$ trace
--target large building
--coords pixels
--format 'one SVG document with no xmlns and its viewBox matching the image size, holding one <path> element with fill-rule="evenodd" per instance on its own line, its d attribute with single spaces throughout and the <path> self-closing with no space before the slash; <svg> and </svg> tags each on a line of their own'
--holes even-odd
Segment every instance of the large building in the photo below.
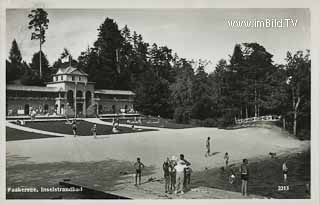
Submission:
<svg viewBox="0 0 320 205">
<path fill-rule="evenodd" d="M 69 66 L 69 67 L 59 69 L 57 73 L 53 77 L 53 81 L 44 86 L 6 85 L 6 112 L 7 116 L 13 116 L 30 115 L 34 114 L 39 115 L 47 115 L 76 116 L 87 117 L 106 114 L 111 114 L 123 112 L 133 112 L 133 102 L 135 94 L 131 91 L 121 90 L 111 90 L 99 89 L 95 90 L 95 82 L 88 82 L 87 74 L 77 68 Z"/>
</svg>

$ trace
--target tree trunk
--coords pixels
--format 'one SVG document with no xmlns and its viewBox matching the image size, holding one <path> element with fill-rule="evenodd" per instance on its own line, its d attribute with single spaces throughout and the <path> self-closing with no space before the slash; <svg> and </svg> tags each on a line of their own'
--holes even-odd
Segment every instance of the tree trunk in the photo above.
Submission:
<svg viewBox="0 0 320 205">
<path fill-rule="evenodd" d="M 254 96 L 254 105 L 255 113 L 255 117 L 257 117 L 257 96 L 256 83 L 256 79 L 255 81 Z"/>
<path fill-rule="evenodd" d="M 42 79 L 42 55 L 41 57 L 42 51 L 42 42 L 41 41 L 42 41 L 40 37 L 40 50 L 39 56 L 40 68 L 39 76 L 40 74 L 40 79 Z"/>
<path fill-rule="evenodd" d="M 295 137 L 297 133 L 297 122 L 298 108 L 299 105 L 301 100 L 301 97 L 298 97 L 298 99 L 295 105 L 294 110 L 294 116 L 293 129 L 293 133 Z"/>
<path fill-rule="evenodd" d="M 248 109 L 246 105 L 246 118 L 248 118 Z"/>
</svg>

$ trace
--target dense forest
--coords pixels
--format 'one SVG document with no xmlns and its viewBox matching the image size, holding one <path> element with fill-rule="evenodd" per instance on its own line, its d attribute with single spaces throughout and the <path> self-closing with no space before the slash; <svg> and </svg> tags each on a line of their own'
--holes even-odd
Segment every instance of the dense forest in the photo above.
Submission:
<svg viewBox="0 0 320 205">
<path fill-rule="evenodd" d="M 173 118 L 179 123 L 189 123 L 193 120 L 205 126 L 226 126 L 234 123 L 234 119 L 266 115 L 281 115 L 285 120 L 287 129 L 298 137 L 306 139 L 310 137 L 310 125 L 311 63 L 309 51 L 298 51 L 294 53 L 288 52 L 284 57 L 287 62 L 283 65 L 276 65 L 272 59 L 273 55 L 266 50 L 263 46 L 257 43 L 246 42 L 235 44 L 233 53 L 226 59 L 221 59 L 210 74 L 204 71 L 208 65 L 208 61 L 199 59 L 195 60 L 182 58 L 169 47 L 146 43 L 141 35 L 125 26 L 121 30 L 113 19 L 106 18 L 98 29 L 97 39 L 91 47 L 85 48 L 78 58 L 73 58 L 68 50 L 62 47 L 62 56 L 50 65 L 43 50 L 35 52 L 29 64 L 23 60 L 16 40 L 13 41 L 8 60 L 6 60 L 6 71 L 7 83 L 20 83 L 26 85 L 42 85 L 51 80 L 51 75 L 56 72 L 58 68 L 68 66 L 71 61 L 72 66 L 80 68 L 88 74 L 90 81 L 96 82 L 96 89 L 110 89 L 131 90 L 136 93 L 135 104 L 135 109 L 146 115 L 160 116 L 166 118 Z M 40 77 L 39 69 L 40 61 L 42 72 Z"/>
</svg>

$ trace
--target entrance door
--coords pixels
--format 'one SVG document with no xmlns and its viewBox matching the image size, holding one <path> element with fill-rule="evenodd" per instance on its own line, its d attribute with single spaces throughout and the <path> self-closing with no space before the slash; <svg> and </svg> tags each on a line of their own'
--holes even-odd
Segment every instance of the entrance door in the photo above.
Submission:
<svg viewBox="0 0 320 205">
<path fill-rule="evenodd" d="M 82 116 L 83 112 L 83 103 L 77 103 L 77 114 L 78 116 Z"/>
<path fill-rule="evenodd" d="M 25 104 L 24 109 L 24 115 L 29 115 L 29 104 Z"/>
</svg>

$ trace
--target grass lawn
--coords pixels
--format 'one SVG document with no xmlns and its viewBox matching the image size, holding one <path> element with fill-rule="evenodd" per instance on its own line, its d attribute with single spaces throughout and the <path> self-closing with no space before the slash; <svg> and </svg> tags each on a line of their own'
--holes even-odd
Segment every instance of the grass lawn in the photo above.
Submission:
<svg viewBox="0 0 320 205">
<path fill-rule="evenodd" d="M 42 130 L 59 133 L 72 135 L 73 134 L 72 129 L 72 125 L 68 124 L 67 125 L 65 121 L 54 121 L 50 122 L 27 122 L 24 126 L 31 128 Z M 92 135 L 91 131 L 90 131 L 93 126 L 93 123 L 88 122 L 84 121 L 77 121 L 77 135 L 81 136 L 85 136 Z M 116 134 L 112 132 L 112 126 L 97 124 L 97 135 L 101 135 Z M 120 127 L 120 132 L 117 134 L 125 133 L 139 132 L 148 131 L 154 131 L 151 129 L 141 129 L 140 131 L 125 127 Z"/>
<path fill-rule="evenodd" d="M 20 130 L 7 127 L 6 128 L 6 141 L 26 140 L 31 139 L 45 138 L 60 137 L 58 136 L 47 135 L 41 134 L 30 132 L 22 131 Z"/>
<path fill-rule="evenodd" d="M 306 188 L 305 184 L 310 184 L 310 151 L 298 154 L 293 154 L 287 157 L 288 162 L 287 165 L 289 169 L 288 176 L 288 181 L 289 191 L 278 191 L 278 186 L 284 185 L 283 182 L 283 178 L 281 169 L 282 167 L 283 159 L 270 159 L 257 162 L 249 162 L 249 169 L 250 173 L 248 185 L 248 193 L 250 193 L 267 197 L 293 199 L 306 198 L 310 198 L 310 194 L 306 193 Z M 213 169 L 194 173 L 192 177 L 192 187 L 205 186 L 227 190 L 239 192 L 241 191 L 241 181 L 237 172 L 237 181 L 233 184 L 228 183 L 228 176 L 230 175 L 230 171 L 223 171 L 218 168 Z M 238 172 L 239 168 L 236 166 L 232 169 Z"/>
<path fill-rule="evenodd" d="M 133 123 L 128 123 L 127 120 L 128 119 L 120 119 L 120 123 L 124 124 L 128 124 L 133 125 L 132 124 L 139 126 L 143 126 L 159 128 L 177 129 L 181 129 L 190 128 L 196 127 L 196 126 L 189 124 L 180 124 L 173 121 L 175 120 L 170 120 L 161 118 L 159 122 L 158 119 L 154 118 L 155 119 L 149 120 L 143 119 L 141 124 Z M 103 121 L 109 122 L 113 122 L 112 121 L 111 119 L 103 119 Z M 132 119 L 129 121 L 133 121 Z"/>
</svg>

